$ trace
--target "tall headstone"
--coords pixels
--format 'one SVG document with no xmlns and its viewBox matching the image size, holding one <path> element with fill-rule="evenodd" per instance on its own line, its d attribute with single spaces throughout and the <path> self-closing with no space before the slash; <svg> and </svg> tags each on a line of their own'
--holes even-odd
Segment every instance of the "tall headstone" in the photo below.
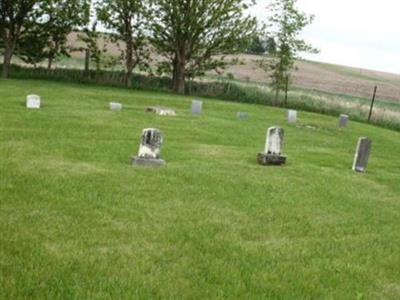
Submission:
<svg viewBox="0 0 400 300">
<path fill-rule="evenodd" d="M 360 137 L 362 138 L 359 138 L 355 155 L 353 165 L 353 171 L 360 172 L 365 172 L 366 170 L 370 154 L 372 143 L 373 142 L 369 139 L 364 137 Z"/>
<path fill-rule="evenodd" d="M 262 165 L 281 165 L 286 163 L 286 156 L 283 156 L 282 154 L 284 135 L 284 129 L 277 127 L 272 127 L 268 129 L 267 134 L 266 143 L 264 153 L 259 153 L 257 157 L 258 163 Z"/>
<path fill-rule="evenodd" d="M 191 108 L 192 114 L 198 115 L 202 113 L 202 110 L 203 102 L 198 100 L 194 100 L 193 99 Z"/>
<path fill-rule="evenodd" d="M 40 109 L 41 105 L 41 100 L 40 96 L 36 95 L 28 95 L 27 98 L 26 103 L 26 107 L 30 109 Z"/>
<path fill-rule="evenodd" d="M 158 129 L 152 128 L 148 128 L 143 130 L 141 139 L 141 143 L 140 143 L 138 156 L 132 157 L 132 162 L 134 165 L 155 166 L 160 166 L 165 164 L 164 160 L 160 159 L 161 146 L 163 142 L 163 137 L 161 133 Z"/>
<path fill-rule="evenodd" d="M 114 102 L 110 102 L 110 104 L 109 102 L 110 110 L 115 111 L 121 111 L 122 109 L 122 104 Z"/>
<path fill-rule="evenodd" d="M 295 110 L 288 110 L 287 116 L 289 124 L 290 123 L 296 123 L 297 121 L 297 111 Z"/>
<path fill-rule="evenodd" d="M 345 114 L 341 114 L 339 118 L 339 127 L 347 127 L 349 119 L 349 116 Z"/>
<path fill-rule="evenodd" d="M 248 119 L 248 113 L 244 112 L 237 112 L 237 118 L 243 120 Z"/>
</svg>

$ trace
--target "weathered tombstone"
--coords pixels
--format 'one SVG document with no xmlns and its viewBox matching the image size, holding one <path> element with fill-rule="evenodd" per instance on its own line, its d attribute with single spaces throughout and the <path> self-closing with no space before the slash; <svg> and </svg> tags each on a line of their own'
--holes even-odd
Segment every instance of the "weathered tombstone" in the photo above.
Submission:
<svg viewBox="0 0 400 300">
<path fill-rule="evenodd" d="M 339 127 L 347 127 L 348 122 L 349 120 L 349 116 L 345 114 L 341 114 L 339 120 Z"/>
<path fill-rule="evenodd" d="M 191 108 L 192 114 L 196 114 L 197 115 L 202 113 L 202 108 L 203 102 L 198 100 L 193 100 L 192 102 L 192 106 Z"/>
<path fill-rule="evenodd" d="M 297 121 L 297 111 L 295 110 L 288 110 L 288 114 L 287 115 L 289 124 L 290 123 L 296 123 Z"/>
<path fill-rule="evenodd" d="M 28 95 L 27 97 L 26 106 L 27 108 L 32 109 L 40 109 L 41 104 L 41 100 L 40 96 L 36 95 Z"/>
<path fill-rule="evenodd" d="M 146 108 L 146 111 L 155 113 L 161 116 L 176 116 L 176 115 L 175 111 L 169 108 L 167 108 L 156 106 L 151 106 Z"/>
<path fill-rule="evenodd" d="M 121 111 L 122 109 L 122 104 L 113 102 L 111 102 L 109 103 L 110 109 L 110 110 L 115 111 Z"/>
<path fill-rule="evenodd" d="M 142 135 L 138 156 L 132 157 L 132 164 L 136 165 L 147 166 L 158 166 L 165 165 L 165 161 L 160 158 L 160 154 L 161 146 L 163 142 L 163 137 L 161 133 L 158 129 L 152 128 L 148 128 L 143 130 Z"/>
<path fill-rule="evenodd" d="M 248 119 L 248 114 L 245 112 L 238 112 L 237 114 L 237 118 L 242 119 L 240 120 Z"/>
<path fill-rule="evenodd" d="M 372 141 L 369 139 L 364 137 L 360 137 L 362 138 L 359 138 L 355 155 L 353 165 L 353 171 L 360 172 L 365 172 L 367 167 L 368 162 L 372 144 Z"/>
<path fill-rule="evenodd" d="M 268 129 L 267 134 L 265 149 L 264 153 L 259 153 L 257 157 L 258 163 L 262 165 L 282 165 L 286 163 L 286 157 L 282 155 L 283 144 L 284 134 L 284 129 L 276 127 L 272 127 Z"/>
</svg>

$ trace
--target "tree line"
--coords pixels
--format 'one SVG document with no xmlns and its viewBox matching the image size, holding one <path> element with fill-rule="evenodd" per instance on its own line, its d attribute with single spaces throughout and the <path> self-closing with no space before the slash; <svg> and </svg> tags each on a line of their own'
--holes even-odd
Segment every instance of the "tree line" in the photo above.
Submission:
<svg viewBox="0 0 400 300">
<path fill-rule="evenodd" d="M 273 88 L 279 93 L 282 88 L 283 81 L 289 77 L 296 57 L 299 51 L 314 51 L 311 47 L 298 37 L 301 30 L 312 22 L 312 17 L 298 10 L 295 6 L 297 0 L 273 0 L 268 8 L 270 15 L 267 21 L 274 30 L 266 31 L 264 26 L 254 17 L 248 14 L 248 9 L 255 4 L 255 0 L 0 0 L 0 51 L 3 56 L 2 77 L 6 79 L 10 75 L 11 61 L 15 54 L 27 63 L 35 65 L 46 59 L 50 70 L 55 59 L 61 55 L 68 55 L 71 50 L 67 48 L 68 35 L 75 30 L 79 31 L 79 38 L 85 45 L 84 50 L 86 54 L 86 70 L 89 60 L 95 64 L 97 70 L 101 68 L 101 55 L 107 51 L 99 47 L 98 40 L 101 34 L 97 29 L 99 24 L 107 31 L 107 37 L 119 47 L 125 71 L 125 85 L 130 88 L 132 81 L 132 74 L 135 69 L 152 72 L 152 52 L 162 57 L 156 64 L 158 74 L 167 74 L 171 77 L 174 91 L 185 94 L 185 81 L 203 75 L 206 71 L 222 69 L 230 62 L 225 59 L 226 55 L 246 52 L 257 53 L 267 53 L 273 58 L 260 65 L 272 71 Z"/>
</svg>

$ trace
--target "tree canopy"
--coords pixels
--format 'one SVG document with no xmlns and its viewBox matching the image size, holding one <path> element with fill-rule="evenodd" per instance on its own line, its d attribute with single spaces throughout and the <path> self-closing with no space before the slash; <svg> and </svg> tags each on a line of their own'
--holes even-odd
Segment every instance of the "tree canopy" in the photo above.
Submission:
<svg viewBox="0 0 400 300">
<path fill-rule="evenodd" d="M 222 55 L 240 52 L 246 48 L 256 28 L 256 19 L 250 16 L 246 16 L 244 12 L 251 3 L 241 0 L 153 0 L 151 9 L 152 13 L 150 28 L 152 45 L 167 60 L 160 63 L 161 70 L 169 72 L 172 76 L 174 90 L 180 93 L 185 93 L 185 81 L 188 77 L 192 77 L 203 74 L 207 70 L 223 67 L 225 63 L 224 59 L 216 58 L 216 55 Z"/>
</svg>

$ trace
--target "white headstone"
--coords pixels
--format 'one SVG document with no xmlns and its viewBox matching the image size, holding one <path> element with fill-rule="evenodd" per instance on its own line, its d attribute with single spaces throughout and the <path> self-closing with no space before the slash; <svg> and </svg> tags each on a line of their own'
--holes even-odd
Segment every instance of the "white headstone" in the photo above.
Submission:
<svg viewBox="0 0 400 300">
<path fill-rule="evenodd" d="M 284 129 L 276 127 L 272 127 L 268 129 L 267 134 L 266 143 L 264 153 L 258 153 L 257 158 L 259 164 L 264 165 L 282 165 L 286 163 L 286 157 L 282 155 L 283 144 L 284 134 Z"/>
<path fill-rule="evenodd" d="M 26 106 L 27 108 L 32 109 L 39 109 L 41 105 L 41 101 L 40 96 L 36 95 L 28 95 L 27 97 Z"/>
<path fill-rule="evenodd" d="M 193 100 L 192 102 L 192 106 L 191 108 L 192 114 L 201 114 L 202 112 L 202 108 L 203 102 L 198 100 Z"/>
<path fill-rule="evenodd" d="M 160 150 L 163 140 L 161 133 L 158 129 L 152 128 L 147 128 L 149 129 L 144 129 L 142 133 L 141 143 L 139 148 L 139 152 L 138 156 L 142 158 L 151 158 L 156 159 L 160 157 Z"/>
<path fill-rule="evenodd" d="M 164 165 L 165 161 L 160 158 L 160 154 L 161 146 L 163 142 L 163 137 L 161 133 L 158 129 L 152 128 L 148 128 L 143 130 L 142 134 L 141 143 L 140 143 L 138 156 L 134 157 L 132 161 L 133 164 L 140 165 L 157 166 Z"/>
<path fill-rule="evenodd" d="M 348 122 L 349 120 L 349 116 L 345 114 L 341 114 L 339 120 L 339 127 L 347 127 Z"/>
<path fill-rule="evenodd" d="M 275 155 L 281 155 L 283 146 L 284 131 L 282 128 L 272 127 L 268 129 L 267 134 L 265 150 L 265 153 Z"/>
<path fill-rule="evenodd" d="M 368 162 L 372 144 L 372 141 L 367 138 L 363 137 L 362 137 L 360 138 L 359 138 L 357 146 L 353 164 L 353 170 L 357 172 L 365 172 L 367 167 Z"/>
<path fill-rule="evenodd" d="M 288 110 L 288 122 L 291 123 L 296 123 L 297 121 L 297 111 L 295 110 Z"/>
<path fill-rule="evenodd" d="M 115 111 L 121 111 L 123 106 L 122 105 L 122 104 L 114 102 L 110 102 L 109 105 L 110 106 L 110 110 Z"/>
</svg>

